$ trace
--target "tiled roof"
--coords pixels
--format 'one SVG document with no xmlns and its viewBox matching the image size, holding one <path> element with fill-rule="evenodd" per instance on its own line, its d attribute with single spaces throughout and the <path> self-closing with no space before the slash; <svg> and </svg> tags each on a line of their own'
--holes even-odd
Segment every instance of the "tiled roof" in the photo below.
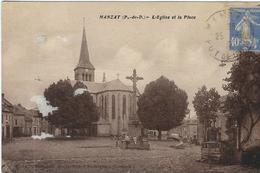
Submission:
<svg viewBox="0 0 260 173">
<path fill-rule="evenodd" d="M 13 106 L 8 100 L 3 97 L 2 98 L 2 111 L 5 112 L 12 112 L 13 110 L 12 111 Z"/>
<path fill-rule="evenodd" d="M 128 86 L 123 83 L 118 79 L 103 83 L 90 82 L 88 81 L 80 81 L 83 83 L 87 86 L 87 90 L 91 93 L 96 93 L 108 91 L 118 91 L 116 90 L 122 91 L 126 91 L 131 92 L 133 91 L 131 86 Z M 72 87 L 73 86 L 75 85 L 77 81 L 75 80 L 71 80 Z"/>
<path fill-rule="evenodd" d="M 124 84 L 118 79 L 114 80 L 104 83 L 104 86 L 103 91 L 118 90 L 128 91 L 132 91 L 132 87 L 130 87 Z"/>
<path fill-rule="evenodd" d="M 14 105 L 14 114 L 19 116 L 23 116 L 25 117 L 25 121 L 32 121 L 32 117 L 34 117 L 39 116 L 38 111 L 39 110 L 35 110 L 33 109 L 29 110 L 24 107 L 21 105 Z"/>
<path fill-rule="evenodd" d="M 23 106 L 19 105 L 14 105 L 14 114 L 17 115 L 26 115 L 27 113 L 26 107 L 25 109 Z"/>
</svg>

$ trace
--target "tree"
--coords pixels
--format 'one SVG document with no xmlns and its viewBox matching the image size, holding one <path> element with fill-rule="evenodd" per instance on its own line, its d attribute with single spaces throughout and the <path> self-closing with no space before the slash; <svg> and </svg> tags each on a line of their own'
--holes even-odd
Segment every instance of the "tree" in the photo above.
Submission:
<svg viewBox="0 0 260 173">
<path fill-rule="evenodd" d="M 222 87 L 230 93 L 228 98 L 225 104 L 225 110 L 228 111 L 231 117 L 237 125 L 240 132 L 242 127 L 247 133 L 241 142 L 240 147 L 247 143 L 251 136 L 253 129 L 260 119 L 260 106 L 259 108 L 260 102 L 260 55 L 256 53 L 252 52 L 240 52 L 237 61 L 233 63 L 232 67 L 228 73 L 231 75 L 224 80 L 228 83 Z M 249 118 L 249 125 L 247 128 L 243 123 L 244 118 Z M 232 128 L 233 123 L 229 123 L 228 129 Z"/>
<path fill-rule="evenodd" d="M 144 93 L 140 97 L 138 101 L 138 115 L 141 122 L 144 127 L 151 130 L 158 130 L 159 133 L 158 138 L 160 141 L 161 137 L 161 131 L 168 130 L 177 126 L 181 124 L 181 123 L 188 111 L 187 107 L 188 103 L 187 101 L 188 97 L 185 91 L 178 88 L 175 83 L 162 76 L 155 81 L 149 83 L 145 88 Z"/>
<path fill-rule="evenodd" d="M 91 123 L 98 120 L 98 113 L 97 108 L 95 104 L 91 95 L 86 91 L 84 93 L 74 96 L 74 91 L 79 88 L 83 86 L 85 90 L 86 86 L 81 82 L 77 82 L 73 88 L 69 80 L 60 80 L 59 82 L 53 83 L 50 87 L 45 90 L 44 94 L 46 98 L 52 106 L 57 106 L 59 109 L 52 114 L 48 116 L 49 121 L 56 126 L 64 128 L 73 129 L 81 129 L 90 127 Z"/>
<path fill-rule="evenodd" d="M 69 129 L 83 129 L 91 127 L 92 122 L 94 122 L 98 121 L 98 111 L 96 106 L 91 96 L 88 92 L 84 92 L 84 93 L 71 98 L 66 104 L 66 105 L 61 107 L 60 111 L 60 115 L 62 115 L 64 120 L 63 126 Z"/>
<path fill-rule="evenodd" d="M 193 105 L 197 115 L 198 119 L 201 123 L 203 123 L 204 128 L 203 130 L 203 134 L 204 142 L 206 139 L 206 131 L 210 126 L 211 123 L 216 121 L 217 114 L 216 114 L 219 108 L 220 104 L 220 96 L 214 87 L 210 89 L 208 91 L 205 85 L 200 88 L 199 89 L 197 93 L 195 93 L 195 96 L 193 101 Z"/>
<path fill-rule="evenodd" d="M 223 109 L 224 113 L 229 113 L 225 115 L 228 115 L 226 125 L 226 133 L 229 137 L 229 141 L 235 143 L 237 131 L 236 127 L 237 129 L 238 127 L 238 131 L 239 135 L 241 131 L 241 126 L 243 126 L 242 121 L 244 117 L 247 113 L 247 108 L 245 104 L 243 102 L 240 96 L 236 93 L 228 94 L 226 99 L 223 105 L 224 105 L 222 109 Z"/>
<path fill-rule="evenodd" d="M 57 111 L 53 111 L 53 113 L 48 115 L 48 120 L 54 125 L 60 127 L 58 126 L 63 126 L 66 121 L 62 115 L 60 110 L 61 110 L 62 107 L 68 103 L 68 101 L 72 99 L 73 95 L 73 89 L 71 85 L 69 80 L 60 80 L 56 83 L 54 83 L 49 86 L 49 87 L 45 89 L 44 94 L 45 98 L 49 101 L 51 106 L 55 107 L 59 107 Z"/>
</svg>

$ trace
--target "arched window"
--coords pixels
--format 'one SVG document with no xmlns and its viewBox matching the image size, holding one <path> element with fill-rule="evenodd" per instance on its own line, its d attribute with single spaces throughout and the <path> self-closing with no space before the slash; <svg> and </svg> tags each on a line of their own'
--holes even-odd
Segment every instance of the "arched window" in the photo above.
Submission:
<svg viewBox="0 0 260 173">
<path fill-rule="evenodd" d="M 123 95 L 123 105 L 122 112 L 123 116 L 122 114 L 123 118 L 124 119 L 126 115 L 126 97 L 127 96 Z"/>
<path fill-rule="evenodd" d="M 86 74 L 86 81 L 89 81 L 89 76 L 90 75 Z"/>
<path fill-rule="evenodd" d="M 133 113 L 132 108 L 133 110 L 132 106 L 133 108 L 132 103 L 133 105 L 132 101 L 133 103 L 131 93 L 129 96 L 129 116 L 132 116 L 132 111 Z"/>
<path fill-rule="evenodd" d="M 112 119 L 115 119 L 115 97 L 116 96 L 112 95 Z"/>
<path fill-rule="evenodd" d="M 120 112 L 121 107 L 120 94 L 118 94 L 117 97 L 117 105 L 118 103 L 117 109 L 118 107 L 117 113 L 119 118 L 122 118 L 121 111 Z M 120 117 L 120 115 L 121 115 L 121 116 Z"/>
<path fill-rule="evenodd" d="M 102 94 L 101 99 L 101 117 L 104 118 L 104 99 Z"/>
<path fill-rule="evenodd" d="M 84 82 L 85 78 L 84 74 L 82 74 L 82 75 L 82 79 Z"/>
<path fill-rule="evenodd" d="M 102 117 L 102 97 L 100 95 L 98 102 L 99 112 L 99 116 Z"/>
<path fill-rule="evenodd" d="M 105 98 L 104 103 L 105 101 L 104 106 L 104 119 L 107 120 L 107 96 L 105 96 Z"/>
<path fill-rule="evenodd" d="M 89 74 L 89 81 L 92 81 L 92 76 L 93 75 Z"/>
<path fill-rule="evenodd" d="M 99 98 L 98 105 L 101 109 L 101 102 L 102 104 L 101 100 L 102 101 L 100 96 Z"/>
</svg>

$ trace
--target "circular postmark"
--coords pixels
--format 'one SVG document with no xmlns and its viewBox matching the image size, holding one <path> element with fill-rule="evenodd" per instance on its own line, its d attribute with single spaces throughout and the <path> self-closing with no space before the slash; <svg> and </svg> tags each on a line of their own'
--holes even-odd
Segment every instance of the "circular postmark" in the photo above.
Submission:
<svg viewBox="0 0 260 173">
<path fill-rule="evenodd" d="M 225 66 L 225 63 L 234 61 L 238 58 L 238 54 L 237 51 L 234 51 L 230 49 L 229 28 L 229 10 L 227 9 L 223 9 L 225 10 L 220 10 L 213 13 L 206 19 L 206 22 L 207 40 L 205 41 L 207 50 L 208 50 L 210 57 L 211 57 L 221 62 L 220 66 Z"/>
</svg>

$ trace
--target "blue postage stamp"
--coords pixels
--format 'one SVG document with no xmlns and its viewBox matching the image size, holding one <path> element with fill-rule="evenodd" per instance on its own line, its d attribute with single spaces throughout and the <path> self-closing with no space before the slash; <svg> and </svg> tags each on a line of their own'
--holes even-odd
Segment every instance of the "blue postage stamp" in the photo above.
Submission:
<svg viewBox="0 0 260 173">
<path fill-rule="evenodd" d="M 248 51 L 246 50 L 255 51 L 260 51 L 260 8 L 230 8 L 230 30 L 229 28 L 230 36 L 230 48 L 231 50 L 240 51 Z"/>
</svg>

